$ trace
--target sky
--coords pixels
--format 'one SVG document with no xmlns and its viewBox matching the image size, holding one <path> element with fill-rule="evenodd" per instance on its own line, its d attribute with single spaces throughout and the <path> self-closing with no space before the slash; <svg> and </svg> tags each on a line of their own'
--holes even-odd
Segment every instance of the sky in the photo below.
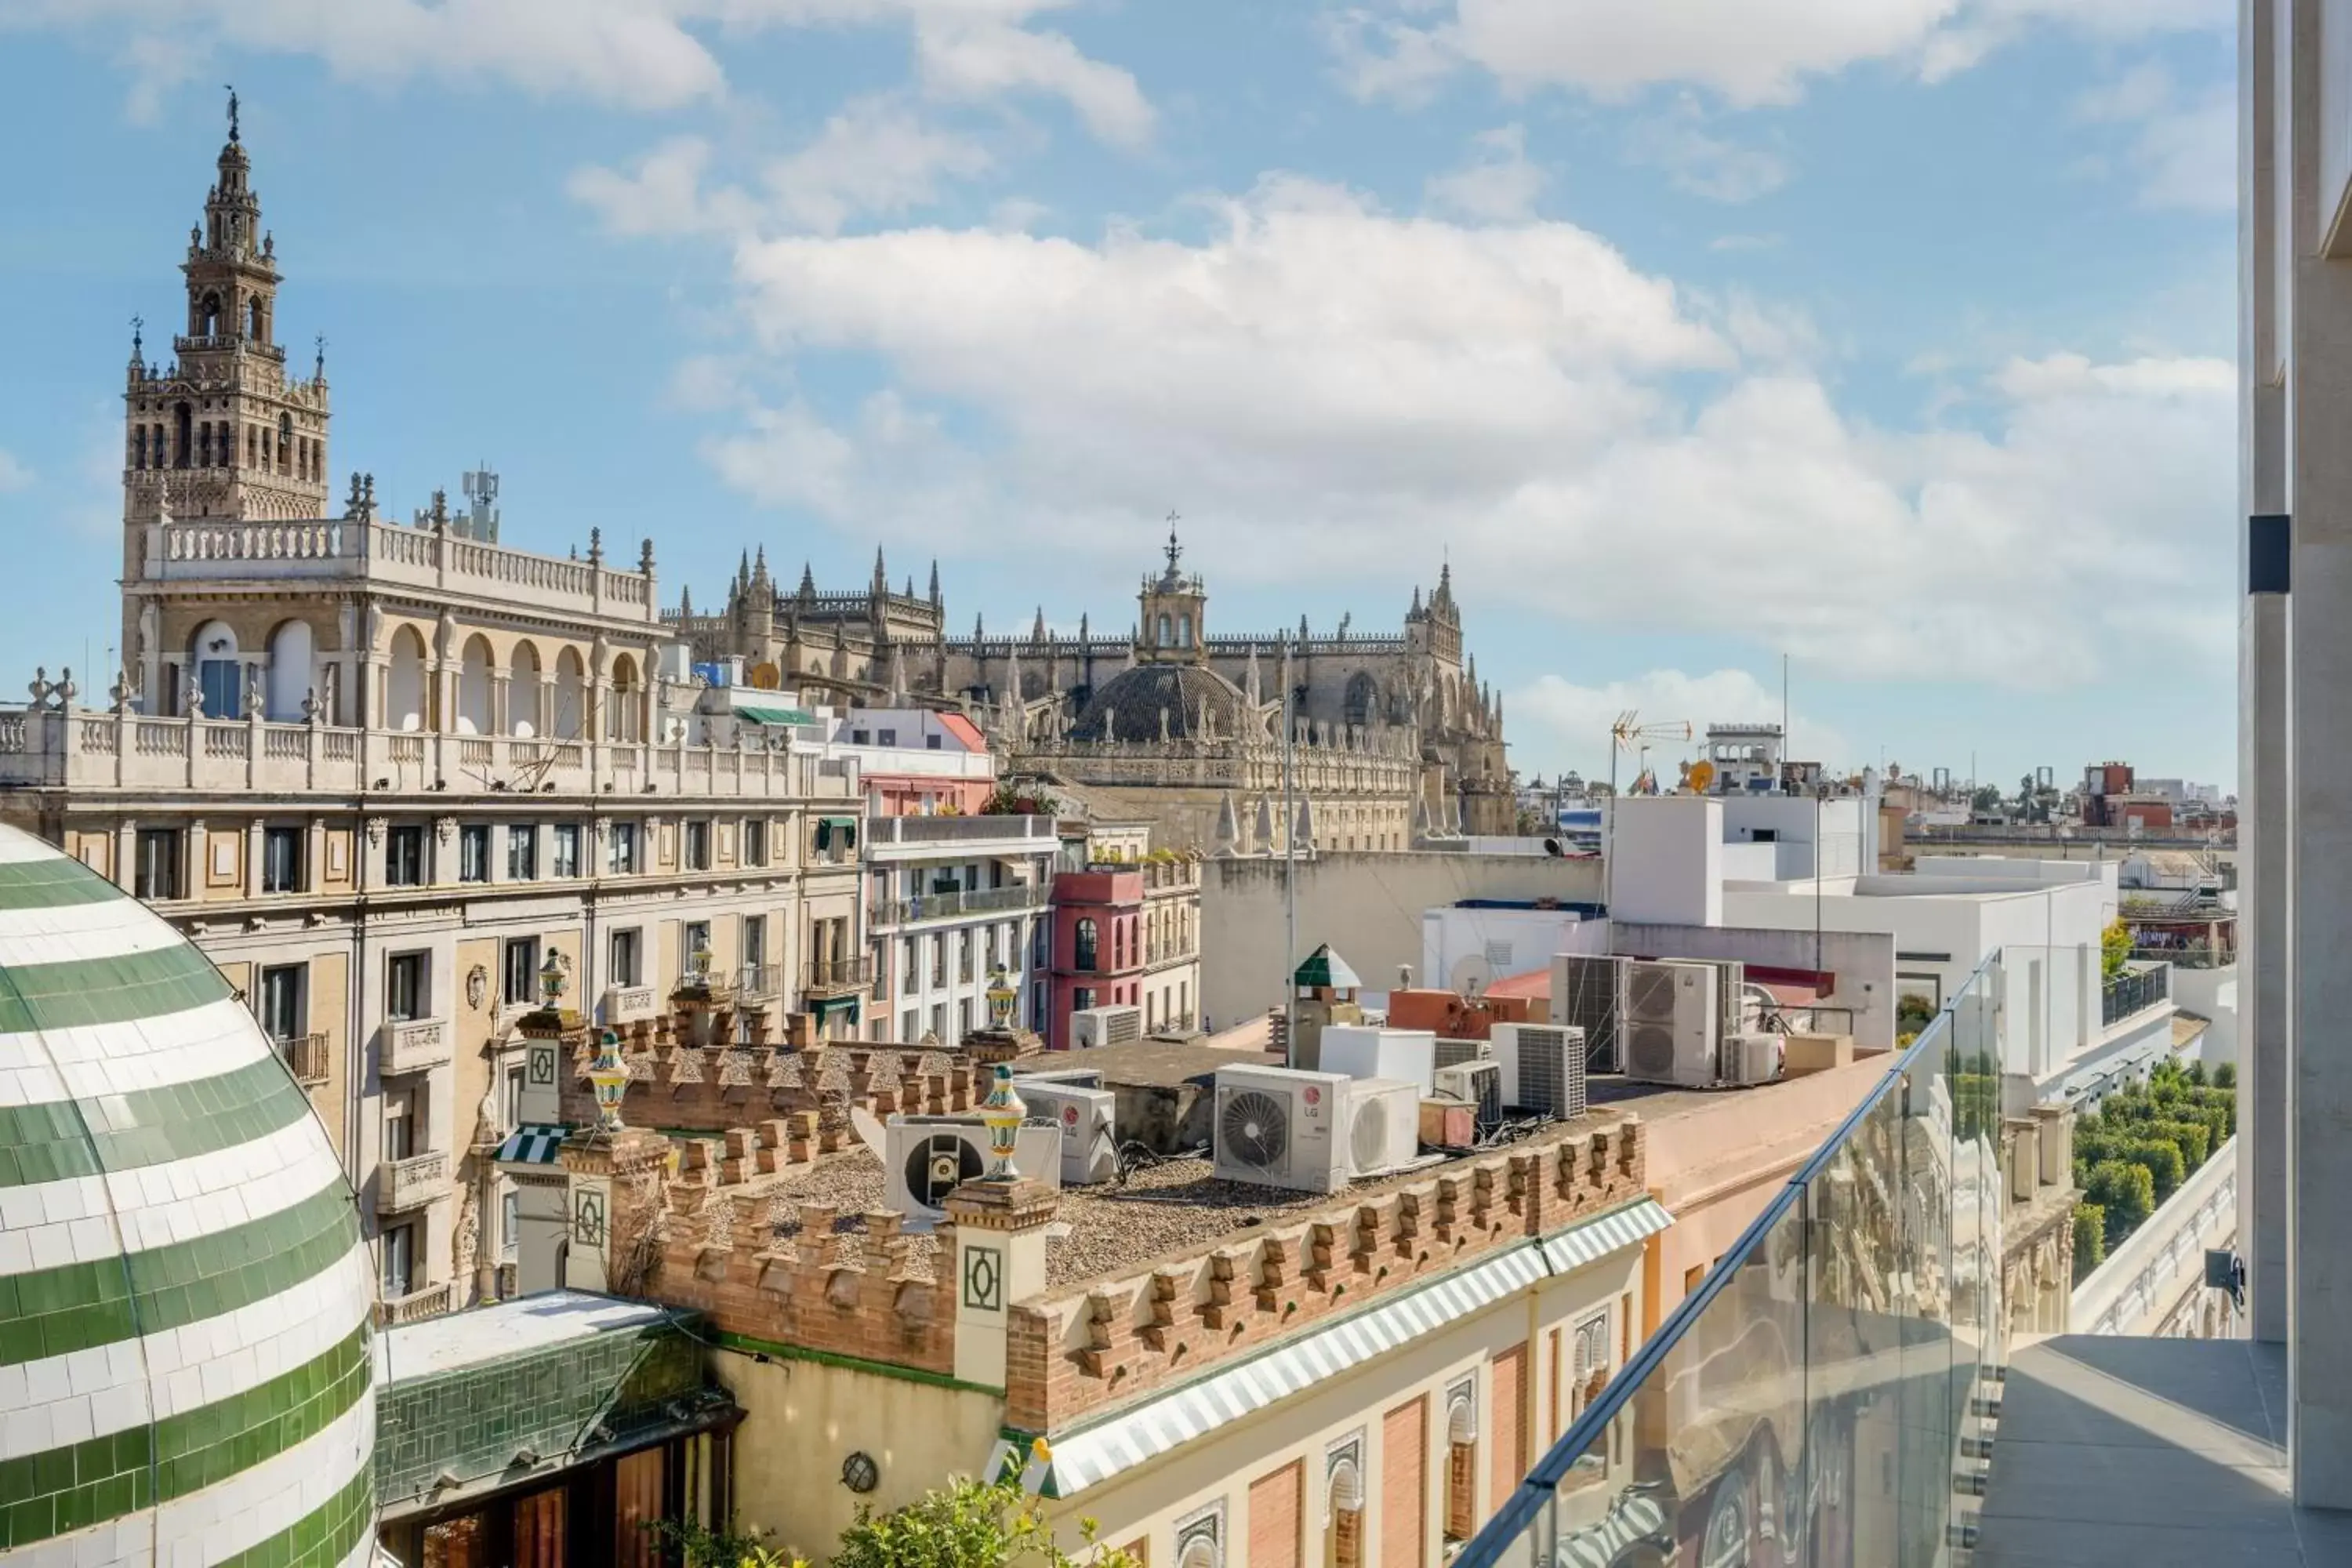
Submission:
<svg viewBox="0 0 2352 1568">
<path fill-rule="evenodd" d="M 0 522 L 19 591 L 0 625 L 0 671 L 110 667 L 121 556 L 121 370 L 141 313 L 151 356 L 185 310 L 175 267 L 212 174 L 231 82 L 284 279 L 277 330 L 298 363 L 321 333 L 334 402 L 331 471 L 372 471 L 383 510 L 401 518 L 485 461 L 501 472 L 504 542 L 545 551 L 653 538 L 664 601 L 717 602 L 743 549 L 762 544 L 780 577 L 862 587 L 880 546 L 895 582 L 939 563 L 952 628 L 1125 627 L 1174 513 L 1214 632 L 1387 628 L 1449 566 L 1479 676 L 1499 693 L 1521 774 L 1608 773 L 1607 724 L 1779 718 L 1785 661 L 1795 755 L 2000 782 L 2117 757 L 2153 775 L 2234 780 L 2234 7 L 2208 0 L 0 0 L 0 99 L 14 135 L 0 286 L 16 303 L 0 389 Z"/>
</svg>

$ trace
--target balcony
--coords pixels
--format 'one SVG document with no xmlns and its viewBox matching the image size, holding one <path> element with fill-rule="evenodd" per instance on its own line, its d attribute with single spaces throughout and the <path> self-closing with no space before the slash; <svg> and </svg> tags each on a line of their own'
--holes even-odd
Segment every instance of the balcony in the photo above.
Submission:
<svg viewBox="0 0 2352 1568">
<path fill-rule="evenodd" d="M 652 1019 L 657 1015 L 661 1000 L 652 985 L 614 985 L 607 988 L 604 994 L 603 1021 L 606 1026 L 616 1026 Z"/>
<path fill-rule="evenodd" d="M 2134 1015 L 2169 1000 L 2169 963 L 2134 962 L 2120 973 L 2103 982 L 2101 1010 L 2103 1026 L 2110 1027 Z"/>
<path fill-rule="evenodd" d="M 388 1215 L 425 1206 L 449 1196 L 449 1160 L 446 1152 L 436 1151 L 379 1163 L 377 1212 Z"/>
<path fill-rule="evenodd" d="M 782 994 L 783 973 L 780 965 L 759 963 L 748 963 L 740 967 L 735 983 L 737 994 L 746 1002 L 772 1001 Z"/>
<path fill-rule="evenodd" d="M 297 1082 L 306 1088 L 317 1087 L 328 1081 L 331 1072 L 326 1036 L 320 1031 L 278 1039 L 276 1043 Z"/>
<path fill-rule="evenodd" d="M 803 989 L 812 997 L 842 995 L 868 990 L 873 981 L 873 967 L 870 956 L 862 955 L 828 960 L 811 960 L 804 972 Z"/>
<path fill-rule="evenodd" d="M 891 928 L 929 921 L 980 914 L 1027 910 L 1045 907 L 1049 891 L 1045 884 L 1016 884 L 999 888 L 941 890 L 886 903 L 877 911 L 877 927 Z"/>
<path fill-rule="evenodd" d="M 416 1288 L 403 1295 L 383 1297 L 381 1308 L 382 1321 L 387 1325 L 407 1323 L 443 1314 L 450 1310 L 453 1289 L 448 1281 Z"/>
<path fill-rule="evenodd" d="M 967 850 L 984 843 L 1005 843 L 1007 853 L 1057 850 L 1059 842 L 1056 819 L 1046 816 L 871 816 L 866 823 L 867 847 L 875 848 L 936 845 Z"/>
<path fill-rule="evenodd" d="M 425 1071 L 450 1062 L 453 1057 L 452 1032 L 447 1020 L 440 1018 L 388 1021 L 382 1029 L 379 1062 L 380 1074 L 390 1076 Z"/>
</svg>

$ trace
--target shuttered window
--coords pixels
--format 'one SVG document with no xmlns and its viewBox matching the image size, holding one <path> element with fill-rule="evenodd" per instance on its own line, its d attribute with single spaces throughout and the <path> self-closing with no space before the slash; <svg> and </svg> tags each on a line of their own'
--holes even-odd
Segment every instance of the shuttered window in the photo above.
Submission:
<svg viewBox="0 0 2352 1568">
<path fill-rule="evenodd" d="M 1427 1447 L 1427 1400 L 1425 1395 L 1388 1411 L 1383 1418 L 1383 1449 L 1381 1468 L 1381 1568 L 1423 1568 L 1425 1549 L 1427 1497 L 1425 1465 Z"/>
<path fill-rule="evenodd" d="M 1295 1462 L 1252 1483 L 1249 1491 L 1247 1568 L 1299 1568 L 1303 1482 L 1303 1462 Z"/>
<path fill-rule="evenodd" d="M 1486 1517 L 1519 1483 L 1530 1468 L 1526 1428 L 1528 1345 L 1524 1342 L 1495 1356 L 1492 1365 L 1487 1445 L 1489 1473 Z"/>
</svg>

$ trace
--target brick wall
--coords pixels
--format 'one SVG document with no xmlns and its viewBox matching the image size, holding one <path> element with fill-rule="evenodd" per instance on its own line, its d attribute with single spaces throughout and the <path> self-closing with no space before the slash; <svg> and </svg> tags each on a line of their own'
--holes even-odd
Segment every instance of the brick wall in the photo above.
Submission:
<svg viewBox="0 0 2352 1568">
<path fill-rule="evenodd" d="M 1380 1497 L 1380 1568 L 1422 1568 L 1425 1555 L 1427 1496 L 1427 1399 L 1424 1395 L 1386 1412 L 1382 1425 L 1383 1447 Z"/>
<path fill-rule="evenodd" d="M 811 1113 L 827 1117 L 845 1099 L 882 1117 L 898 1111 L 941 1114 L 968 1110 L 985 1091 L 979 1065 L 960 1050 L 928 1050 L 891 1046 L 714 1048 L 678 1044 L 672 1030 L 642 1024 L 624 1043 L 623 1058 L 632 1070 L 621 1112 L 628 1125 L 719 1134 L 772 1119 Z M 561 1119 L 575 1126 L 592 1122 L 596 1115 L 593 1089 L 584 1076 L 594 1053 L 583 1047 L 561 1089 Z M 838 1135 L 825 1148 L 843 1146 Z M 846 1136 L 845 1127 L 826 1130 Z"/>
<path fill-rule="evenodd" d="M 1488 1486 L 1486 1509 L 1477 1516 L 1482 1522 L 1511 1493 L 1531 1467 L 1526 1433 L 1528 1394 L 1528 1345 L 1523 1342 L 1496 1355 L 1492 1360 L 1487 1450 Z"/>
<path fill-rule="evenodd" d="M 1629 1114 L 1603 1111 L 1496 1152 L 1447 1163 L 1412 1181 L 1264 1227 L 1132 1276 L 1091 1281 L 1013 1306 L 1008 1342 L 1007 1419 L 1016 1428 L 1052 1433 L 1111 1405 L 1197 1376 L 1203 1366 L 1249 1352 L 1304 1326 L 1533 1236 L 1549 1233 L 1645 1194 L 1644 1130 Z"/>
<path fill-rule="evenodd" d="M 1296 1461 L 1251 1483 L 1248 1497 L 1248 1544 L 1245 1568 L 1299 1568 L 1301 1546 L 1303 1478 L 1303 1461 Z"/>
</svg>

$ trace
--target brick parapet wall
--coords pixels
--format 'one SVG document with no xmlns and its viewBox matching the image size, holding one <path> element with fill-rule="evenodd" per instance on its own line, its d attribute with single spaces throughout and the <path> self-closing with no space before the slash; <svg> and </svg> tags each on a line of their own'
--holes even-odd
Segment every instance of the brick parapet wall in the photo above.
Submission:
<svg viewBox="0 0 2352 1568">
<path fill-rule="evenodd" d="M 835 1123 L 844 1105 L 857 1105 L 882 1118 L 896 1112 L 946 1114 L 970 1111 L 985 1091 L 985 1067 L 963 1051 L 881 1045 L 861 1046 L 708 1047 L 678 1043 L 666 1032 L 645 1031 L 624 1045 L 622 1056 L 631 1073 L 621 1112 L 625 1124 L 719 1135 L 773 1119 L 814 1112 L 832 1137 L 824 1148 L 844 1147 L 846 1129 Z M 568 1124 L 586 1125 L 597 1118 L 593 1089 L 584 1076 L 594 1054 L 585 1047 L 574 1051 L 573 1070 L 560 1086 L 560 1115 Z"/>
<path fill-rule="evenodd" d="M 1307 1325 L 1645 1194 L 1644 1131 L 1631 1116 L 1600 1113 L 1505 1150 L 1445 1164 L 1415 1180 L 1154 1263 L 1133 1274 L 1091 1281 L 1016 1304 L 1012 1310 L 1007 1351 L 1007 1420 L 1019 1428 L 1048 1434 L 1131 1398 L 1193 1378 L 1205 1366 L 1246 1353 Z"/>
</svg>

